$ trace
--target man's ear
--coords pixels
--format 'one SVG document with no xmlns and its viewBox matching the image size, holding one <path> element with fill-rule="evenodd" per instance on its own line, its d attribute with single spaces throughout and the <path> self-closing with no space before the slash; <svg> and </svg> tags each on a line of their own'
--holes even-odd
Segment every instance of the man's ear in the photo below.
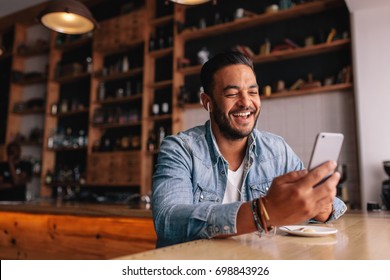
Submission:
<svg viewBox="0 0 390 280">
<path fill-rule="evenodd" d="M 203 92 L 203 93 L 200 94 L 201 102 L 205 110 L 207 110 L 208 112 L 212 111 L 210 109 L 210 103 L 211 99 L 210 98 L 207 94 Z"/>
</svg>

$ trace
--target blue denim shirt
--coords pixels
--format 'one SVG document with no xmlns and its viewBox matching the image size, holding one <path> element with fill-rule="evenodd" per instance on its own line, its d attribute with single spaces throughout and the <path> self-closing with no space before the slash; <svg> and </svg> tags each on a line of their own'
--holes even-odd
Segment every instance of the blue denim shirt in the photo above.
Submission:
<svg viewBox="0 0 390 280">
<path fill-rule="evenodd" d="M 156 170 L 153 176 L 153 185 L 152 208 L 155 227 L 158 236 L 157 247 L 161 247 L 198 239 L 208 239 L 223 234 L 233 234 L 237 233 L 236 224 L 236 216 L 242 203 L 266 194 L 274 178 L 289 172 L 304 169 L 303 163 L 282 138 L 271 133 L 254 130 L 248 139 L 248 144 L 241 197 L 241 201 L 226 204 L 222 204 L 227 183 L 228 163 L 220 153 L 210 127 L 210 121 L 206 121 L 205 125 L 193 128 L 174 136 L 167 136 L 161 144 Z M 336 219 L 345 212 L 346 206 L 342 201 L 336 198 L 333 207 L 333 214 L 329 220 Z"/>
</svg>

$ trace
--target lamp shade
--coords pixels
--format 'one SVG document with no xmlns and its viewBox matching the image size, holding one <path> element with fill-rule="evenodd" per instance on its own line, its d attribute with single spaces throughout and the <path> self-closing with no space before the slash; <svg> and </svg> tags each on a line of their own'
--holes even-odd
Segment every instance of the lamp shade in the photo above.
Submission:
<svg viewBox="0 0 390 280">
<path fill-rule="evenodd" d="M 80 34 L 87 33 L 93 30 L 97 27 L 97 23 L 89 10 L 85 5 L 80 2 L 73 0 L 55 0 L 50 2 L 44 10 L 42 10 L 38 17 L 40 22 L 45 26 L 50 29 L 61 33 L 70 34 Z"/>
<path fill-rule="evenodd" d="M 194 5 L 201 4 L 211 1 L 209 0 L 171 0 L 171 1 L 179 4 L 188 5 Z"/>
</svg>

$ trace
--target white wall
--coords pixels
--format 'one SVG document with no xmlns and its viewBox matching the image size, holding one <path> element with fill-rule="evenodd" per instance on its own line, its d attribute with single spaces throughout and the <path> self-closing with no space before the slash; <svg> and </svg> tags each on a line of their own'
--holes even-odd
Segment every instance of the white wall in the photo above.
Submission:
<svg viewBox="0 0 390 280">
<path fill-rule="evenodd" d="M 390 0 L 346 0 L 351 13 L 351 22 L 353 45 L 353 58 L 355 83 L 356 105 L 358 124 L 359 153 L 362 202 L 363 209 L 368 201 L 380 201 L 381 182 L 386 178 L 382 164 L 382 160 L 390 160 L 390 126 L 389 122 L 390 92 L 389 82 L 390 78 L 390 53 L 389 49 L 390 43 Z"/>
</svg>

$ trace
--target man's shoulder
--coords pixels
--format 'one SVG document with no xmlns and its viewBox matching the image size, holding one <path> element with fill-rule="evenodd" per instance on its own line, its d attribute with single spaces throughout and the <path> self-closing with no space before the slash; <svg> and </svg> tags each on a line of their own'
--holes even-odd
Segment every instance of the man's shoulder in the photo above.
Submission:
<svg viewBox="0 0 390 280">
<path fill-rule="evenodd" d="M 285 143 L 285 141 L 283 137 L 279 135 L 269 132 L 269 131 L 254 129 L 253 133 L 254 133 L 255 140 L 256 142 L 269 143 Z"/>
<path fill-rule="evenodd" d="M 204 140 L 206 133 L 206 126 L 204 125 L 200 125 L 191 128 L 184 131 L 179 132 L 178 134 L 173 136 L 174 137 L 176 137 L 186 141 L 199 141 L 199 139 L 203 138 Z"/>
</svg>

